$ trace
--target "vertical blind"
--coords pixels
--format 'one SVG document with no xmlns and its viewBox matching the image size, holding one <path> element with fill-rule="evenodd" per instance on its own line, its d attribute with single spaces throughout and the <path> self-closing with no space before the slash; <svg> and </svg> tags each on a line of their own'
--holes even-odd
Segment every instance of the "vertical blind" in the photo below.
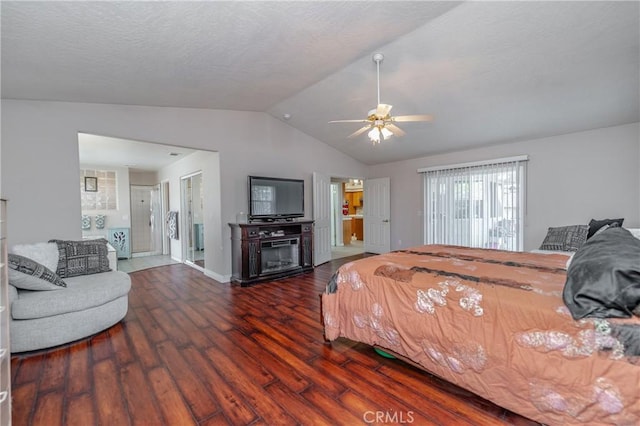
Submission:
<svg viewBox="0 0 640 426">
<path fill-rule="evenodd" d="M 518 251 L 523 249 L 523 228 L 526 194 L 526 155 L 477 163 L 472 163 L 418 170 L 424 177 L 425 244 L 444 244 Z"/>
</svg>

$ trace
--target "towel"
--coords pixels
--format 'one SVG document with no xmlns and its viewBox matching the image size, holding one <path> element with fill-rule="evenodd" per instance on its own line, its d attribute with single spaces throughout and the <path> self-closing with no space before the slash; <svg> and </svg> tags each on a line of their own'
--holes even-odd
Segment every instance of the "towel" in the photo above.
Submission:
<svg viewBox="0 0 640 426">
<path fill-rule="evenodd" d="M 176 211 L 169 211 L 168 214 L 167 218 L 168 232 L 169 238 L 178 240 L 178 212 Z"/>
</svg>

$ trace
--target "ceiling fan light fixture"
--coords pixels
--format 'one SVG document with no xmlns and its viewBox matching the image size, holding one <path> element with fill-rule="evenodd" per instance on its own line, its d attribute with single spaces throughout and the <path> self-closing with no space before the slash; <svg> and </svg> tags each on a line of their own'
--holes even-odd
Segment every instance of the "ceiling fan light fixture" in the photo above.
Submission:
<svg viewBox="0 0 640 426">
<path fill-rule="evenodd" d="M 368 135 L 369 139 L 375 144 L 376 144 L 380 143 L 381 137 L 382 135 L 378 127 L 374 127 L 369 131 Z"/>
<path fill-rule="evenodd" d="M 371 128 L 368 134 L 369 139 L 375 144 L 379 144 L 382 140 L 386 140 L 393 136 L 393 133 L 383 125 L 379 125 Z"/>
<path fill-rule="evenodd" d="M 367 118 L 363 120 L 333 120 L 328 123 L 366 123 L 366 125 L 352 133 L 348 138 L 354 138 L 368 131 L 368 137 L 374 144 L 378 144 L 383 140 L 389 139 L 392 136 L 400 137 L 406 134 L 401 128 L 394 124 L 396 122 L 431 121 L 432 117 L 426 114 L 398 116 L 391 116 L 390 112 L 393 106 L 389 104 L 382 104 L 380 101 L 380 64 L 385 57 L 380 53 L 375 53 L 372 58 L 376 64 L 377 86 L 377 97 L 378 103 L 376 108 L 369 110 Z"/>
</svg>

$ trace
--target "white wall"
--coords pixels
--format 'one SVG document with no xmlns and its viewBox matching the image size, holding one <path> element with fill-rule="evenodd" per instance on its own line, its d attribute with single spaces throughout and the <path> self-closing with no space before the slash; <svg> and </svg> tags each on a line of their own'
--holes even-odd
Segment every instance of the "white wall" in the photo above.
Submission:
<svg viewBox="0 0 640 426">
<path fill-rule="evenodd" d="M 524 250 L 536 249 L 544 238 L 548 227 L 576 224 L 587 224 L 591 218 L 625 217 L 624 227 L 640 227 L 640 193 L 638 186 L 640 179 L 640 123 L 605 128 L 553 137 L 531 140 L 372 166 L 367 167 L 367 177 L 391 177 L 391 226 L 392 250 L 423 244 L 423 177 L 415 171 L 423 167 L 452 164 L 491 159 L 523 154 L 529 154 L 527 195 L 528 202 L 524 233 Z"/>
<path fill-rule="evenodd" d="M 205 262 L 206 274 L 220 281 L 225 281 L 229 279 L 229 273 L 220 272 L 224 265 L 220 261 L 224 256 L 224 243 L 222 235 L 222 227 L 221 211 L 220 158 L 219 153 L 198 151 L 158 171 L 159 180 L 169 182 L 169 210 L 178 212 L 178 219 L 179 223 L 178 232 L 179 239 L 170 239 L 172 258 L 182 262 L 182 245 L 185 238 L 184 217 L 181 200 L 181 178 L 198 172 L 202 172 L 202 181 L 204 188 L 203 220 L 205 237 Z"/>
<path fill-rule="evenodd" d="M 305 179 L 305 206 L 307 217 L 311 217 L 311 174 L 317 170 L 329 175 L 346 176 L 364 176 L 364 165 L 278 120 L 264 113 L 180 108 L 166 108 L 97 104 L 11 100 L 3 99 L 1 103 L 2 139 L 0 193 L 9 200 L 8 215 L 10 222 L 8 234 L 9 244 L 43 241 L 53 237 L 75 239 L 81 237 L 78 153 L 78 132 L 173 145 L 218 152 L 220 156 L 221 210 L 219 246 L 209 252 L 222 254 L 207 265 L 216 273 L 228 276 L 231 271 L 230 230 L 227 223 L 235 221 L 236 213 L 247 210 L 246 178 L 251 174 Z"/>
<path fill-rule="evenodd" d="M 640 227 L 640 134 L 639 123 L 541 139 L 526 141 L 367 167 L 264 113 L 178 108 L 167 108 L 55 102 L 1 100 L 2 138 L 0 192 L 8 200 L 8 244 L 43 241 L 53 237 L 74 239 L 81 237 L 79 179 L 77 133 L 82 132 L 219 152 L 220 166 L 220 214 L 218 247 L 206 248 L 209 253 L 220 255 L 206 265 L 213 273 L 228 277 L 231 270 L 230 233 L 227 223 L 235 221 L 236 213 L 247 210 L 246 175 L 264 175 L 305 179 L 305 206 L 307 217 L 311 217 L 311 175 L 314 170 L 333 176 L 391 177 L 392 199 L 392 249 L 422 244 L 422 178 L 416 172 L 417 168 L 525 154 L 530 154 L 528 212 L 525 231 L 525 249 L 535 248 L 542 240 L 549 226 L 587 222 L 592 218 L 623 216 L 627 227 Z"/>
<path fill-rule="evenodd" d="M 129 179 L 130 185 L 154 186 L 160 183 L 160 182 L 155 171 L 137 171 L 129 170 Z"/>
</svg>

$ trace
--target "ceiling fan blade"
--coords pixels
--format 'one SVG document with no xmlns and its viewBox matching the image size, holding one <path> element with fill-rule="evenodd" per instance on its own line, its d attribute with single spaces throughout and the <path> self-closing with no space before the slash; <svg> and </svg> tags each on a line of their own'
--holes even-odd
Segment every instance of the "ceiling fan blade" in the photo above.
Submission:
<svg viewBox="0 0 640 426">
<path fill-rule="evenodd" d="M 388 129 L 396 136 L 403 136 L 407 134 L 401 129 L 397 126 L 392 123 L 388 123 L 384 126 Z"/>
<path fill-rule="evenodd" d="M 391 120 L 397 122 L 406 122 L 427 121 L 431 121 L 433 120 L 433 116 L 425 114 L 421 114 L 419 115 L 409 115 L 392 117 Z"/>
<path fill-rule="evenodd" d="M 350 135 L 349 134 L 348 138 L 354 138 L 360 135 L 365 132 L 371 128 L 372 127 L 368 125 L 361 128 Z"/>
<path fill-rule="evenodd" d="M 330 121 L 327 123 L 365 123 L 370 121 L 366 119 L 355 119 L 353 120 L 336 120 Z"/>
<path fill-rule="evenodd" d="M 376 113 L 375 113 L 377 117 L 382 118 L 386 117 L 392 109 L 392 105 L 384 104 L 378 104 L 377 108 L 376 109 Z"/>
</svg>

